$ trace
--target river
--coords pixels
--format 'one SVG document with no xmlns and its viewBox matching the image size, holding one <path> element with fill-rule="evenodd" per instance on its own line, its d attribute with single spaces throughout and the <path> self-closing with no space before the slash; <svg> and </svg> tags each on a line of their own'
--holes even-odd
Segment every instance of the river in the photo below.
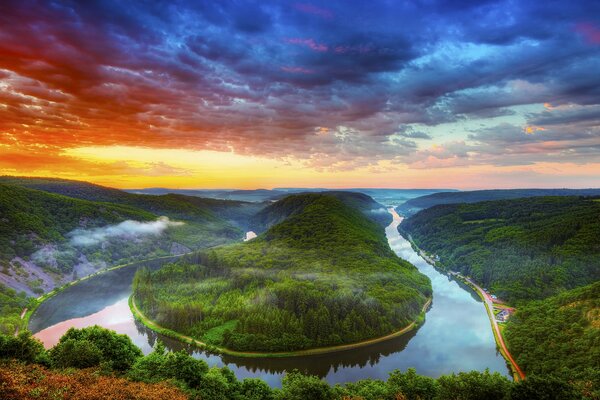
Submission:
<svg viewBox="0 0 600 400">
<path fill-rule="evenodd" d="M 53 346 L 68 328 L 98 325 L 129 335 L 133 342 L 148 354 L 159 337 L 170 349 L 176 350 L 184 348 L 196 357 L 206 360 L 210 366 L 228 366 L 238 378 L 259 377 L 272 386 L 279 387 L 284 371 L 295 369 L 322 377 L 332 384 L 353 381 L 366 378 L 385 379 L 392 370 L 414 367 L 419 374 L 435 377 L 454 372 L 489 369 L 510 376 L 504 360 L 497 351 L 489 320 L 480 298 L 468 287 L 436 270 L 418 255 L 396 229 L 403 219 L 392 210 L 394 221 L 385 229 L 390 246 L 400 257 L 409 261 L 431 279 L 433 290 L 433 301 L 426 315 L 426 322 L 417 330 L 388 341 L 342 352 L 302 357 L 266 359 L 240 358 L 208 354 L 157 334 L 135 320 L 129 309 L 127 300 L 131 292 L 131 281 L 138 264 L 127 267 L 94 277 L 71 287 L 44 302 L 30 319 L 30 328 L 46 347 Z M 159 268 L 159 264 L 152 264 L 151 268 Z"/>
</svg>

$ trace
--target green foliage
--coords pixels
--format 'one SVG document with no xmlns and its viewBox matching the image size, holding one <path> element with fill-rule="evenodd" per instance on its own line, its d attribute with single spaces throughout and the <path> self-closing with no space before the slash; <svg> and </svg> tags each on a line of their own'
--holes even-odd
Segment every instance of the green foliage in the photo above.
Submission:
<svg viewBox="0 0 600 400">
<path fill-rule="evenodd" d="M 48 361 L 47 355 L 42 343 L 33 337 L 29 331 L 23 331 L 16 336 L 0 334 L 0 359 L 15 359 L 29 363 L 37 363 L 47 365 Z"/>
<path fill-rule="evenodd" d="M 0 283 L 0 333 L 11 334 L 15 332 L 17 328 L 21 325 L 22 321 L 20 316 L 22 311 L 25 307 L 30 307 L 34 305 L 35 300 L 28 298 L 24 292 L 18 293 L 14 290 L 5 286 Z"/>
<path fill-rule="evenodd" d="M 398 370 L 391 372 L 387 382 L 388 392 L 392 398 L 396 394 L 400 393 L 404 395 L 405 400 L 417 400 L 434 398 L 439 389 L 438 385 L 435 379 L 429 377 L 417 375 L 415 368 L 410 368 L 404 373 Z"/>
<path fill-rule="evenodd" d="M 315 400 L 334 400 L 334 392 L 330 386 L 324 381 L 317 377 L 304 375 L 296 371 L 292 371 L 283 377 L 281 391 L 277 393 L 277 399 L 286 400 L 304 400 L 308 399 Z"/>
<path fill-rule="evenodd" d="M 376 222 L 385 227 L 392 222 L 392 217 L 382 206 L 370 197 L 362 193 L 335 191 L 329 191 L 318 193 L 307 193 L 299 195 L 293 195 L 282 198 L 270 206 L 265 208 L 252 217 L 252 229 L 260 233 L 294 215 L 302 212 L 306 207 L 311 205 L 315 200 L 324 194 L 328 196 L 336 198 L 347 206 L 360 211 L 366 216 Z"/>
<path fill-rule="evenodd" d="M 131 380 L 149 383 L 170 382 L 184 390 L 191 399 L 222 400 L 362 400 L 486 400 L 490 399 L 509 400 L 549 400 L 594 399 L 598 398 L 587 386 L 573 385 L 569 380 L 543 375 L 530 375 L 524 382 L 514 383 L 497 373 L 473 371 L 445 376 L 435 379 L 417 375 L 413 368 L 405 372 L 393 371 L 387 381 L 366 379 L 333 387 L 323 380 L 315 376 L 309 376 L 293 371 L 283 377 L 281 389 L 271 389 L 264 381 L 255 378 L 238 381 L 232 371 L 227 368 L 209 368 L 204 361 L 195 359 L 183 351 L 177 352 L 165 352 L 165 346 L 158 341 L 153 352 L 143 357 L 137 356 L 131 367 L 118 371 Z M 104 348 L 118 336 L 113 332 L 101 332 L 95 327 L 66 334 L 51 351 L 55 356 L 59 351 L 64 360 L 71 360 L 65 367 L 82 368 L 98 365 L 114 364 L 123 358 L 117 353 L 107 354 Z M 24 332 L 18 338 L 0 334 L 0 359 L 17 359 L 25 362 L 48 363 L 41 343 L 31 337 L 30 333 Z"/>
<path fill-rule="evenodd" d="M 397 211 L 402 215 L 410 216 L 422 210 L 439 205 L 448 204 L 471 203 L 496 200 L 503 200 L 534 197 L 545 196 L 600 196 L 600 189 L 495 189 L 491 190 L 482 190 L 458 192 L 440 192 L 414 198 L 410 199 L 397 207 Z"/>
<path fill-rule="evenodd" d="M 240 393 L 242 398 L 246 400 L 274 400 L 275 397 L 273 392 L 267 383 L 257 378 L 247 378 L 242 381 Z"/>
<path fill-rule="evenodd" d="M 56 346 L 50 351 L 50 355 L 53 365 L 60 367 L 78 366 L 77 363 L 93 363 L 90 365 L 96 365 L 101 362 L 106 363 L 109 369 L 116 371 L 123 372 L 130 369 L 142 354 L 139 348 L 135 346 L 127 335 L 118 334 L 113 331 L 97 326 L 80 329 L 70 328 L 61 338 Z M 97 351 L 94 349 L 88 350 L 84 348 L 91 343 L 95 344 Z M 94 358 L 100 353 L 100 359 Z"/>
<path fill-rule="evenodd" d="M 246 227 L 250 217 L 263 208 L 264 204 L 224 200 L 210 199 L 177 194 L 151 195 L 131 193 L 86 182 L 51 178 L 30 178 L 5 176 L 0 178 L 0 184 L 4 183 L 57 194 L 79 199 L 116 204 L 126 205 L 158 215 L 164 215 L 176 219 L 195 222 L 204 225 L 212 225 L 214 229 L 224 230 L 229 235 L 236 238 L 241 237 L 241 232 L 224 221 L 230 221 L 236 225 Z"/>
<path fill-rule="evenodd" d="M 393 399 L 396 397 L 389 394 L 389 389 L 386 384 L 386 383 L 380 380 L 368 379 L 365 379 L 354 382 L 346 383 L 343 387 L 338 385 L 334 388 L 338 392 L 334 397 L 338 398 L 340 393 L 347 397 L 356 398 L 363 400 L 368 400 Z"/>
<path fill-rule="evenodd" d="M 237 350 L 286 351 L 354 342 L 390 333 L 409 324 L 418 316 L 431 290 L 428 280 L 412 265 L 398 258 L 389 247 L 384 233 L 380 226 L 357 209 L 328 194 L 293 195 L 280 201 L 288 207 L 284 211 L 278 202 L 267 208 L 266 213 L 289 216 L 250 242 L 203 251 L 153 273 L 146 270 L 139 271 L 134 280 L 134 291 L 136 302 L 143 312 L 161 325 L 209 343 Z"/>
<path fill-rule="evenodd" d="M 527 373 L 542 376 L 552 375 L 567 380 L 575 381 L 600 396 L 600 281 L 588 286 L 571 290 L 541 301 L 534 301 L 518 309 L 517 313 L 510 319 L 504 333 L 511 351 L 517 362 Z"/>
<path fill-rule="evenodd" d="M 581 399 L 581 394 L 572 386 L 566 381 L 553 377 L 545 377 L 531 376 L 526 379 L 512 386 L 510 393 L 510 400 L 576 400 Z"/>
<path fill-rule="evenodd" d="M 532 198 L 439 206 L 424 210 L 406 220 L 399 228 L 411 235 L 416 244 L 428 252 L 439 255 L 442 266 L 470 276 L 502 298 L 514 303 L 551 296 L 565 289 L 570 289 L 600 280 L 600 203 L 585 198 L 571 197 L 536 197 Z"/>
<path fill-rule="evenodd" d="M 463 372 L 455 374 L 440 377 L 437 381 L 439 386 L 436 400 L 475 400 L 504 399 L 509 392 L 511 385 L 509 381 L 503 376 L 497 373 L 490 374 L 487 370 L 483 373 L 472 371 L 467 373 Z"/>
<path fill-rule="evenodd" d="M 208 367 L 205 361 L 195 359 L 190 356 L 183 350 L 175 353 L 170 352 L 165 354 L 163 345 L 159 343 L 151 354 L 137 360 L 129 372 L 128 375 L 131 379 L 151 383 L 167 380 L 177 380 L 190 389 L 196 389 L 201 386 L 202 380 L 208 371 Z"/>
<path fill-rule="evenodd" d="M 103 356 L 99 348 L 91 341 L 85 339 L 79 340 L 71 339 L 67 339 L 58 344 L 52 351 L 51 356 L 52 366 L 59 368 L 85 368 L 97 366 L 101 363 Z"/>
<path fill-rule="evenodd" d="M 0 225 L 0 260 L 5 262 L 15 256 L 28 256 L 41 244 L 65 240 L 65 234 L 81 226 L 82 221 L 86 221 L 86 226 L 90 228 L 116 223 L 128 219 L 146 221 L 156 219 L 154 215 L 144 211 L 121 205 L 86 201 L 10 185 L 0 184 L 0 213 L 2 217 Z"/>
</svg>

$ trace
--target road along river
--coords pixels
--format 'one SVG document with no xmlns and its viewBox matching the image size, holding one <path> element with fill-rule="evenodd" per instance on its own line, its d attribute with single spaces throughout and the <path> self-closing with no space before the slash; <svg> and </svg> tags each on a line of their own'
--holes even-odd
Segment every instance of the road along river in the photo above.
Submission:
<svg viewBox="0 0 600 400">
<path fill-rule="evenodd" d="M 323 377 L 332 384 L 368 378 L 385 379 L 392 370 L 414 367 L 419 374 L 435 377 L 454 372 L 489 369 L 510 376 L 502 355 L 498 354 L 486 311 L 479 297 L 467 286 L 437 271 L 412 249 L 409 242 L 399 235 L 397 228 L 402 219 L 392 210 L 394 221 L 385 229 L 391 248 L 401 257 L 409 261 L 432 280 L 433 298 L 424 323 L 420 328 L 390 340 L 350 350 L 320 355 L 264 359 L 212 355 L 155 333 L 133 319 L 127 300 L 130 294 L 132 277 L 139 265 L 127 267 L 94 277 L 66 289 L 43 303 L 31 317 L 29 327 L 47 347 L 54 345 L 69 327 L 83 327 L 97 324 L 128 335 L 145 353 L 149 353 L 158 338 L 169 348 L 176 350 L 184 348 L 196 357 L 206 360 L 210 365 L 227 366 L 241 379 L 247 377 L 260 377 L 273 386 L 278 386 L 285 371 L 295 369 Z"/>
</svg>

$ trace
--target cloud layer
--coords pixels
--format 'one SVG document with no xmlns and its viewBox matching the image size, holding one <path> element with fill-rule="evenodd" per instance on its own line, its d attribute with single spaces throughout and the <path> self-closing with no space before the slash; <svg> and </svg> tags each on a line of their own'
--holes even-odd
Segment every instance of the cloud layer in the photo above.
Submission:
<svg viewBox="0 0 600 400">
<path fill-rule="evenodd" d="M 113 238 L 120 238 L 126 240 L 133 240 L 148 236 L 157 236 L 163 233 L 166 229 L 170 227 L 183 225 L 183 222 L 172 221 L 167 217 L 161 217 L 155 221 L 149 222 L 142 222 L 131 220 L 127 220 L 115 225 L 110 225 L 103 227 L 88 229 L 76 229 L 69 233 L 70 244 L 76 246 L 90 246 L 99 244 Z"/>
<path fill-rule="evenodd" d="M 84 164 L 65 155 L 65 150 L 93 145 L 225 151 L 299 161 L 315 170 L 336 171 L 372 166 L 381 161 L 423 168 L 484 164 L 497 165 L 526 165 L 539 162 L 598 163 L 600 151 L 600 3 L 582 0 L 566 2 L 467 1 L 366 2 L 362 1 L 152 1 L 63 1 L 6 0 L 0 14 L 0 168 L 16 170 L 54 166 L 64 169 L 136 170 L 134 166 Z M 158 162 L 146 170 L 178 174 L 177 168 Z"/>
</svg>

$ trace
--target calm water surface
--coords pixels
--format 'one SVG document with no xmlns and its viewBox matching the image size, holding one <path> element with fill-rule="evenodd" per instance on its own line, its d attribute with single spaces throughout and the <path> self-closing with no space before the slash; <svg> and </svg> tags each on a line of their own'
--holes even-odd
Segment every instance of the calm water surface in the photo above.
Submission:
<svg viewBox="0 0 600 400">
<path fill-rule="evenodd" d="M 148 354 L 158 338 L 169 348 L 176 350 L 184 348 L 196 357 L 206 360 L 210 366 L 228 366 L 239 378 L 254 377 L 262 378 L 272 386 L 279 386 L 285 370 L 296 369 L 323 377 L 332 384 L 368 378 L 386 379 L 391 370 L 414 367 L 419 374 L 435 377 L 454 372 L 489 369 L 510 376 L 502 355 L 497 353 L 492 331 L 485 309 L 479 298 L 467 287 L 437 271 L 423 260 L 399 234 L 396 227 L 402 222 L 398 215 L 393 212 L 394 222 L 385 229 L 391 248 L 401 257 L 409 261 L 432 280 L 433 300 L 426 316 L 426 321 L 420 328 L 401 337 L 377 344 L 343 352 L 315 356 L 271 359 L 251 359 L 211 355 L 157 334 L 134 320 L 127 303 L 131 290 L 132 277 L 141 263 L 95 277 L 69 288 L 42 304 L 30 320 L 30 329 L 48 347 L 53 346 L 68 328 L 98 325 L 129 335 L 137 346 Z M 160 268 L 160 263 L 153 263 L 150 268 Z"/>
</svg>

